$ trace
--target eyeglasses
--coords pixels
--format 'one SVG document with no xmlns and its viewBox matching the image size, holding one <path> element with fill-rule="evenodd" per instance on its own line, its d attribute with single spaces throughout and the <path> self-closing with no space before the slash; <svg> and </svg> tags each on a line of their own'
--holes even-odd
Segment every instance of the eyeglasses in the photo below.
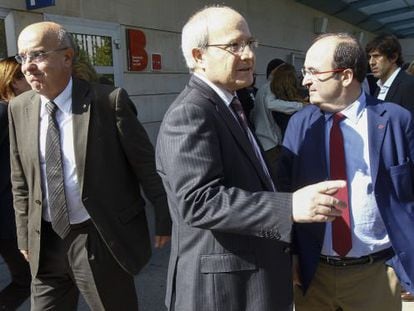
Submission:
<svg viewBox="0 0 414 311">
<path fill-rule="evenodd" d="M 318 71 L 314 69 L 310 68 L 312 69 L 301 68 L 301 72 L 304 78 L 306 75 L 310 75 L 311 78 L 313 78 L 317 76 L 318 75 L 328 73 L 337 73 L 342 72 L 348 68 L 339 68 L 331 70 L 323 71 Z"/>
<path fill-rule="evenodd" d="M 62 51 L 68 49 L 68 47 L 63 47 L 61 48 L 60 48 L 48 51 L 36 51 L 23 55 L 15 55 L 15 58 L 18 63 L 22 64 L 28 62 L 32 62 L 37 63 L 43 61 L 46 57 L 47 55 L 55 52 Z"/>
<path fill-rule="evenodd" d="M 249 40 L 247 41 L 235 42 L 227 44 L 209 44 L 204 46 L 207 47 L 216 47 L 221 48 L 229 52 L 239 55 L 243 53 L 246 46 L 249 46 L 250 50 L 255 50 L 258 46 L 258 41 L 254 40 Z"/>
</svg>

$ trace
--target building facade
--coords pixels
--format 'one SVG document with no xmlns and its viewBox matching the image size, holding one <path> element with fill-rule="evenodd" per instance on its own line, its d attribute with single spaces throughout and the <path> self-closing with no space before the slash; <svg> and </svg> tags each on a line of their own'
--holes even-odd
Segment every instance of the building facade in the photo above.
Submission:
<svg viewBox="0 0 414 311">
<path fill-rule="evenodd" d="M 26 26 L 34 22 L 49 20 L 63 24 L 74 36 L 82 51 L 88 55 L 97 72 L 112 80 L 114 84 L 127 90 L 138 109 L 139 119 L 144 125 L 152 141 L 155 142 L 159 126 L 165 111 L 182 89 L 188 79 L 188 72 L 180 48 L 180 36 L 182 27 L 192 13 L 213 2 L 197 0 L 175 0 L 171 1 L 149 0 L 0 0 L 0 58 L 15 55 L 17 51 L 16 40 L 20 31 Z M 354 33 L 359 36 L 363 44 L 373 36 L 354 26 L 298 3 L 293 0 L 232 0 L 223 2 L 241 12 L 246 18 L 253 34 L 259 41 L 256 66 L 258 87 L 264 82 L 266 65 L 270 59 L 278 57 L 294 64 L 299 71 L 303 63 L 305 53 L 315 35 L 321 32 L 343 31 Z M 47 5 L 44 7 L 30 9 L 37 5 Z"/>
</svg>

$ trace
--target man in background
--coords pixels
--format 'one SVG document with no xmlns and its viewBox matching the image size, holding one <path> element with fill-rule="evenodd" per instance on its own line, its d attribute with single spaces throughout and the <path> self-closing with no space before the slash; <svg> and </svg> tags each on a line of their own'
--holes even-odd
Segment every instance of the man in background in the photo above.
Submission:
<svg viewBox="0 0 414 311">
<path fill-rule="evenodd" d="M 401 67 L 404 63 L 401 50 L 401 46 L 398 40 L 394 35 L 385 34 L 376 37 L 366 45 L 366 52 L 368 56 L 369 65 L 373 76 L 378 79 L 377 83 L 378 87 L 374 94 L 377 98 L 389 102 L 393 102 L 403 106 L 412 112 L 414 112 L 414 77 L 406 73 Z"/>
</svg>

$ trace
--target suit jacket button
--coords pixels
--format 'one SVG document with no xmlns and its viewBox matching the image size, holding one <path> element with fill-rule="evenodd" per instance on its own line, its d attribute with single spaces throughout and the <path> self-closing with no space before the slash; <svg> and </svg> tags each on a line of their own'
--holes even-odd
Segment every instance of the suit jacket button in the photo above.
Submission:
<svg viewBox="0 0 414 311">
<path fill-rule="evenodd" d="M 289 247 L 284 247 L 283 252 L 286 253 L 290 253 L 291 252 L 291 248 Z"/>
<path fill-rule="evenodd" d="M 39 205 L 41 205 L 41 201 L 39 200 L 35 200 L 35 203 Z"/>
</svg>

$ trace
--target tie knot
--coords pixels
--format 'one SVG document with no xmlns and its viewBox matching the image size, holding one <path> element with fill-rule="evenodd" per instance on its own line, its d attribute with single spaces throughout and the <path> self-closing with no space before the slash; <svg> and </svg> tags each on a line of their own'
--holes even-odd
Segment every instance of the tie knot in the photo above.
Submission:
<svg viewBox="0 0 414 311">
<path fill-rule="evenodd" d="M 58 108 L 56 104 L 52 101 L 50 101 L 46 103 L 46 109 L 49 114 L 49 115 L 54 116 L 54 115 L 56 112 Z"/>
<path fill-rule="evenodd" d="M 237 97 L 235 96 L 232 101 L 230 105 L 236 112 L 239 112 L 243 111 L 243 108 L 241 103 Z"/>
<path fill-rule="evenodd" d="M 337 112 L 339 113 L 335 113 L 333 116 L 333 123 L 336 124 L 340 123 L 340 122 L 346 118 L 345 115 L 341 114 L 343 113 Z"/>
</svg>

